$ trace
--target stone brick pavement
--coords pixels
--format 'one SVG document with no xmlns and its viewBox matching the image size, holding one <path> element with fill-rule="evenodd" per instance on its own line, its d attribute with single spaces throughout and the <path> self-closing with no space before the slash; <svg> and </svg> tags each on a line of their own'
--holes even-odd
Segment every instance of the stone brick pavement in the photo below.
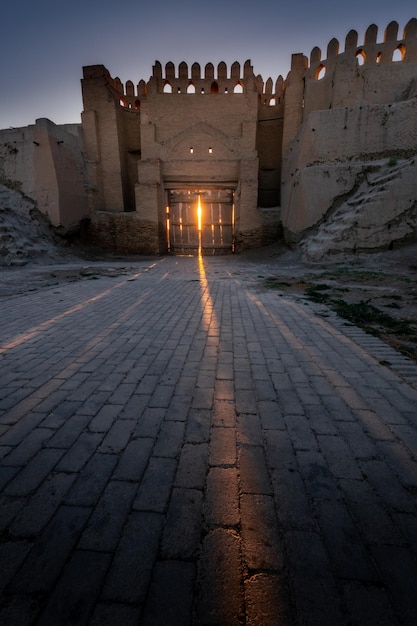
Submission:
<svg viewBox="0 0 417 626">
<path fill-rule="evenodd" d="M 322 625 L 415 625 L 417 621 L 417 367 L 384 344 L 313 305 L 261 289 L 256 266 L 235 258 L 166 258 L 138 262 L 135 274 L 87 280 L 2 299 L 0 333 L 0 445 L 1 467 L 0 622 L 3 626 L 60 625 L 230 626 L 244 624 L 263 626 Z"/>
</svg>

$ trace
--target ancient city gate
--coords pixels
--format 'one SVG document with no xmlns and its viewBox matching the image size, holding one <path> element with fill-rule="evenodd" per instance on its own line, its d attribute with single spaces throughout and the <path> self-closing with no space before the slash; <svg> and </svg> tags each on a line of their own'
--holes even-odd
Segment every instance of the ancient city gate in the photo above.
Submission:
<svg viewBox="0 0 417 626">
<path fill-rule="evenodd" d="M 169 251 L 173 254 L 201 254 L 206 255 L 225 254 L 233 252 L 234 218 L 233 191 L 229 189 L 174 189 L 168 191 L 167 224 L 167 240 Z"/>
</svg>

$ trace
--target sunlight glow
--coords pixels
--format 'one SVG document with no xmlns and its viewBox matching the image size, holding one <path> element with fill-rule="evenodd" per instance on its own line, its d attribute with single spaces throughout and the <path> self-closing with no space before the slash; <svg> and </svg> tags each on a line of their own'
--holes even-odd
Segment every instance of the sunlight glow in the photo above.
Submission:
<svg viewBox="0 0 417 626">
<path fill-rule="evenodd" d="M 198 198 L 197 211 L 197 217 L 198 239 L 198 253 L 200 257 L 202 253 L 202 210 L 201 201 L 201 197 L 199 194 Z"/>
</svg>

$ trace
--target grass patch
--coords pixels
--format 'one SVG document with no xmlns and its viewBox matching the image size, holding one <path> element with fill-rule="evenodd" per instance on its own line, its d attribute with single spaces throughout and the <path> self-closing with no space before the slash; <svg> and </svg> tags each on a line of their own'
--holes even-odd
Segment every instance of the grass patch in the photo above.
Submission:
<svg viewBox="0 0 417 626">
<path fill-rule="evenodd" d="M 293 285 L 290 282 L 286 281 L 279 280 L 278 278 L 274 277 L 269 277 L 265 279 L 266 286 L 270 287 L 269 288 L 278 289 L 290 287 Z"/>
</svg>

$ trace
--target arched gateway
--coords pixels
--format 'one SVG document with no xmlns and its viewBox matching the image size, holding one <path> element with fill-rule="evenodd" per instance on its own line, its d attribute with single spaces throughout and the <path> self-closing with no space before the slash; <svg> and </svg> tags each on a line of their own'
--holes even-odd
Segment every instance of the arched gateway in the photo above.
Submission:
<svg viewBox="0 0 417 626">
<path fill-rule="evenodd" d="M 92 215 L 101 244 L 128 252 L 186 254 L 222 254 L 267 243 L 276 237 L 279 215 L 269 212 L 265 223 L 265 208 L 279 206 L 280 168 L 280 146 L 282 131 L 281 98 L 272 92 L 270 80 L 265 94 L 262 78 L 254 76 L 252 65 L 247 60 L 241 73 L 240 63 L 233 63 L 228 76 L 226 64 L 220 62 L 216 72 L 212 64 L 206 65 L 203 76 L 199 64 L 193 63 L 190 74 L 186 63 L 181 63 L 176 74 L 174 64 L 167 63 L 164 74 L 160 63 L 156 62 L 149 83 L 140 82 L 136 90 L 129 80 L 125 89 L 118 79 L 113 79 L 104 66 L 85 66 L 82 84 L 84 108 L 82 119 L 84 141 L 96 184 L 90 195 Z"/>
</svg>

